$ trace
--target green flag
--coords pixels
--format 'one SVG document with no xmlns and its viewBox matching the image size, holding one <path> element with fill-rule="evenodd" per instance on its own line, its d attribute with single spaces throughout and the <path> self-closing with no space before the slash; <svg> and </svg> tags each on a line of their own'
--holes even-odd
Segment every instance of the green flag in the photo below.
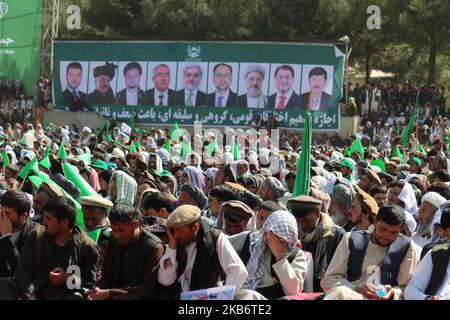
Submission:
<svg viewBox="0 0 450 320">
<path fill-rule="evenodd" d="M 40 174 L 40 171 L 38 166 L 37 157 L 35 157 L 30 161 L 21 169 L 19 173 L 19 177 L 23 179 L 21 180 L 25 180 L 27 177 L 29 175 L 34 172 L 35 173 L 38 175 Z"/>
<path fill-rule="evenodd" d="M 135 144 L 134 141 L 131 143 L 130 149 L 130 153 L 136 153 L 138 152 Z"/>
<path fill-rule="evenodd" d="M 351 156 L 351 154 L 355 153 L 355 152 L 359 154 L 361 158 L 361 160 L 364 160 L 364 150 L 362 145 L 361 140 L 360 138 L 357 138 L 352 144 L 349 151 L 349 155 Z"/>
<path fill-rule="evenodd" d="M 233 153 L 233 157 L 235 161 L 240 159 L 240 154 L 238 146 L 236 142 L 236 137 L 233 137 L 233 141 L 232 144 L 231 149 Z"/>
<path fill-rule="evenodd" d="M 216 139 L 214 139 L 214 141 L 210 143 L 206 146 L 205 145 L 205 150 L 208 156 L 211 157 L 215 151 L 216 153 L 219 148 L 218 143 Z"/>
<path fill-rule="evenodd" d="M 303 130 L 302 146 L 300 158 L 297 161 L 297 171 L 293 193 L 291 197 L 295 197 L 301 195 L 309 195 L 310 185 L 311 155 L 310 157 L 311 149 L 312 128 L 311 113 L 307 112 L 305 115 L 304 132 Z"/>
<path fill-rule="evenodd" d="M 178 142 L 180 137 L 182 136 L 184 132 L 183 130 L 179 128 L 179 126 L 177 122 L 176 121 L 172 128 L 169 132 L 168 135 L 173 141 Z"/>
<path fill-rule="evenodd" d="M 49 157 L 50 153 L 50 146 L 47 146 L 44 153 L 44 157 Z"/>
<path fill-rule="evenodd" d="M 165 143 L 164 148 L 165 149 L 168 151 L 169 155 L 171 155 L 171 151 L 172 153 L 170 143 L 170 139 L 168 138 Z"/>
<path fill-rule="evenodd" d="M 133 112 L 130 120 L 130 125 L 133 131 L 135 131 L 135 123 L 137 114 L 134 110 Z"/>
<path fill-rule="evenodd" d="M 6 151 L 2 149 L 1 154 L 3 162 L 3 167 L 8 168 L 10 164 L 8 156 Z"/>
<path fill-rule="evenodd" d="M 87 234 L 96 244 L 98 241 L 98 239 L 100 235 L 102 229 L 101 228 L 97 228 L 89 232 L 87 232 Z"/>
<path fill-rule="evenodd" d="M 427 153 L 424 148 L 422 144 L 419 144 L 419 149 L 417 149 L 421 152 L 426 154 Z"/>
<path fill-rule="evenodd" d="M 414 123 L 416 122 L 417 112 L 418 114 L 419 97 L 419 93 L 417 93 L 415 103 L 408 126 L 404 131 L 402 137 L 402 146 L 403 148 L 407 148 L 409 143 L 409 138 L 414 128 Z M 415 137 L 418 138 L 420 137 Z"/>
<path fill-rule="evenodd" d="M 51 166 L 51 163 L 48 156 L 45 156 L 40 162 L 39 160 L 39 165 L 40 165 L 46 168 L 46 169 L 50 170 Z"/>
<path fill-rule="evenodd" d="M 386 169 L 384 161 L 380 159 L 376 159 L 371 162 L 371 165 L 376 166 L 378 166 L 384 174 L 385 172 L 386 174 Z"/>
<path fill-rule="evenodd" d="M 90 154 L 80 154 L 82 155 L 77 155 L 76 158 L 83 161 L 89 165 L 93 164 L 92 163 L 92 155 Z"/>
<path fill-rule="evenodd" d="M 190 144 L 183 141 L 182 140 L 181 145 L 180 158 L 182 159 L 187 155 L 191 153 L 192 153 L 192 149 Z"/>
<path fill-rule="evenodd" d="M 401 151 L 400 150 L 398 145 L 396 145 L 394 151 L 392 153 L 391 158 L 394 157 L 399 157 L 400 159 L 400 163 L 402 164 L 406 163 L 404 161 L 404 157 Z"/>
<path fill-rule="evenodd" d="M 65 177 L 73 183 L 76 187 L 80 189 L 80 197 L 83 196 L 89 196 L 98 195 L 97 193 L 89 184 L 79 173 L 75 171 L 75 170 L 70 163 L 66 162 L 62 163 L 63 170 Z"/>
<path fill-rule="evenodd" d="M 58 159 L 64 160 L 62 159 L 67 159 L 67 155 L 66 150 L 64 144 L 61 144 L 60 147 L 58 154 Z"/>
<path fill-rule="evenodd" d="M 108 119 L 106 122 L 105 120 L 105 124 L 104 127 L 106 131 L 106 141 L 108 142 L 112 141 L 112 139 L 109 128 L 109 124 Z"/>
<path fill-rule="evenodd" d="M 138 140 L 135 141 L 135 146 L 138 147 L 142 147 L 142 146 Z"/>
</svg>

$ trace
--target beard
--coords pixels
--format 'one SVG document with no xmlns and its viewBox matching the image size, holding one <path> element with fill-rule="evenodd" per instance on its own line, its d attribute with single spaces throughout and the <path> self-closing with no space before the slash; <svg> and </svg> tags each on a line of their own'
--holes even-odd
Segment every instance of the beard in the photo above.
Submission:
<svg viewBox="0 0 450 320">
<path fill-rule="evenodd" d="M 419 223 L 417 227 L 416 232 L 420 237 L 425 236 L 429 233 L 430 233 L 432 228 L 432 224 L 433 223 L 429 222 L 425 224 L 423 224 Z"/>
<path fill-rule="evenodd" d="M 346 216 L 343 214 L 342 210 L 337 209 L 335 213 L 331 216 L 332 219 L 335 224 L 340 226 L 344 225 L 346 221 Z"/>
</svg>

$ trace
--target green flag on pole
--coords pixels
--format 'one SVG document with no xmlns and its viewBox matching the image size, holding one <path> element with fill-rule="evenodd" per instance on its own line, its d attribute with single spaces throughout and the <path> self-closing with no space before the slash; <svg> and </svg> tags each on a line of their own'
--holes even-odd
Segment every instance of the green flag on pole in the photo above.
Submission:
<svg viewBox="0 0 450 320">
<path fill-rule="evenodd" d="M 67 159 L 67 155 L 66 150 L 64 144 L 61 144 L 60 147 L 58 154 L 58 159 L 64 160 L 62 159 Z"/>
<path fill-rule="evenodd" d="M 136 153 L 138 152 L 135 144 L 134 141 L 131 143 L 130 149 L 130 153 Z"/>
<path fill-rule="evenodd" d="M 3 162 L 3 167 L 8 168 L 10 164 L 8 156 L 6 151 L 2 149 L 1 154 Z"/>
<path fill-rule="evenodd" d="M 169 131 L 168 136 L 170 139 L 176 142 L 178 142 L 180 137 L 182 136 L 184 132 L 183 130 L 179 128 L 179 126 L 177 122 L 175 122 L 172 129 Z"/>
<path fill-rule="evenodd" d="M 77 172 L 75 170 L 72 165 L 66 162 L 62 163 L 63 170 L 65 177 L 73 183 L 76 187 L 80 189 L 80 197 L 83 196 L 94 196 L 92 195 L 98 196 L 98 194 L 81 175 Z"/>
<path fill-rule="evenodd" d="M 420 144 L 418 150 L 421 152 L 426 154 L 427 153 L 424 148 L 422 144 Z"/>
<path fill-rule="evenodd" d="M 378 166 L 384 174 L 385 172 L 386 174 L 386 169 L 384 161 L 380 159 L 376 159 L 371 162 L 371 165 L 376 166 Z"/>
<path fill-rule="evenodd" d="M 23 179 L 21 180 L 25 180 L 27 177 L 29 175 L 34 172 L 35 174 L 39 175 L 40 173 L 39 167 L 38 166 L 37 157 L 35 157 L 30 161 L 21 169 L 19 173 L 19 177 Z"/>
<path fill-rule="evenodd" d="M 404 131 L 402 135 L 402 146 L 403 148 L 407 148 L 409 143 L 409 138 L 414 128 L 414 123 L 416 122 L 417 112 L 418 114 L 419 97 L 419 93 L 417 93 L 415 103 L 408 126 Z M 416 137 L 417 139 L 420 137 Z"/>
<path fill-rule="evenodd" d="M 135 131 L 135 123 L 137 114 L 134 110 L 133 112 L 130 120 L 130 125 L 132 129 L 132 131 Z"/>
<path fill-rule="evenodd" d="M 214 141 L 210 143 L 206 146 L 205 145 L 205 150 L 208 156 L 211 157 L 215 151 L 216 153 L 219 148 L 218 143 L 216 139 L 214 139 Z"/>
<path fill-rule="evenodd" d="M 51 166 L 51 163 L 48 156 L 45 156 L 40 162 L 39 160 L 39 165 L 40 165 L 46 168 L 46 169 L 50 170 Z"/>
<path fill-rule="evenodd" d="M 106 141 L 108 142 L 112 141 L 112 139 L 109 128 L 109 124 L 108 119 L 106 122 L 105 120 L 105 124 L 104 127 L 106 131 Z"/>
<path fill-rule="evenodd" d="M 180 158 L 182 159 L 187 155 L 191 153 L 192 153 L 192 149 L 190 144 L 183 141 L 182 140 L 181 145 Z"/>
<path fill-rule="evenodd" d="M 401 151 L 400 150 L 398 145 L 396 145 L 393 152 L 392 153 L 391 158 L 394 157 L 399 157 L 400 161 L 401 165 L 402 164 L 406 163 L 404 161 L 404 157 Z"/>
<path fill-rule="evenodd" d="M 295 197 L 301 195 L 309 195 L 310 185 L 311 155 L 310 157 L 311 149 L 312 128 L 311 113 L 307 112 L 305 115 L 304 132 L 303 130 L 302 146 L 300 158 L 297 161 L 297 171 L 294 188 L 292 196 Z"/>
<path fill-rule="evenodd" d="M 236 142 L 236 137 L 233 137 L 233 140 L 231 148 L 232 149 L 234 161 L 241 159 L 240 158 L 240 154 L 238 146 Z"/>
<path fill-rule="evenodd" d="M 45 150 L 44 155 L 44 157 L 48 157 L 50 154 L 50 146 L 48 145 Z"/>
<path fill-rule="evenodd" d="M 361 160 L 364 160 L 364 150 L 362 145 L 361 140 L 360 138 L 356 138 L 358 139 L 354 140 L 348 152 L 350 157 L 351 155 L 351 154 L 355 153 L 355 152 L 359 154 L 361 158 Z"/>
<path fill-rule="evenodd" d="M 89 165 L 93 164 L 92 163 L 92 155 L 90 154 L 80 154 L 82 155 L 77 155 L 76 158 L 83 161 Z"/>
<path fill-rule="evenodd" d="M 171 152 L 170 139 L 168 138 L 165 143 L 164 148 L 165 149 L 168 151 L 169 155 L 171 155 L 172 151 Z"/>
</svg>

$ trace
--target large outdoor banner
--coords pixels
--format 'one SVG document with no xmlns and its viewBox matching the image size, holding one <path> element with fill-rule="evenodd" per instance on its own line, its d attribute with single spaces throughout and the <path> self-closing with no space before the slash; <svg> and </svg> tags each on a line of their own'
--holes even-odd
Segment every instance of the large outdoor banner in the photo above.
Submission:
<svg viewBox="0 0 450 320">
<path fill-rule="evenodd" d="M 4 80 L 8 78 L 14 80 L 20 80 L 23 82 L 25 91 L 28 95 L 32 95 L 34 90 L 35 85 L 40 73 L 41 43 L 43 22 L 42 15 L 43 11 L 42 6 L 42 0 L 0 0 L 0 79 Z"/>
<path fill-rule="evenodd" d="M 122 121 L 133 121 L 138 124 L 170 124 L 177 122 L 181 125 L 192 125 L 196 121 L 202 121 L 204 126 L 221 126 L 248 127 L 267 120 L 271 112 L 282 128 L 302 128 L 308 103 L 313 114 L 313 128 L 321 130 L 339 130 L 339 102 L 342 90 L 344 55 L 335 45 L 275 43 L 223 42 L 96 42 L 58 41 L 54 47 L 54 101 L 58 108 L 73 111 L 95 111 L 102 115 Z"/>
</svg>

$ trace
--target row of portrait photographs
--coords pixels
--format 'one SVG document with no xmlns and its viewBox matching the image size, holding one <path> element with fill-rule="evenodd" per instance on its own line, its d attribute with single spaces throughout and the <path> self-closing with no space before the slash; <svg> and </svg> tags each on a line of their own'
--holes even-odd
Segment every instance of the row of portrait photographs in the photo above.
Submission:
<svg viewBox="0 0 450 320">
<path fill-rule="evenodd" d="M 118 62 L 84 61 L 60 61 L 60 75 L 62 94 L 65 103 L 69 104 L 75 100 L 86 102 L 90 105 L 110 105 L 201 106 L 259 108 L 292 109 L 306 109 L 309 99 L 311 111 L 326 111 L 331 107 L 334 69 L 332 65 L 249 63 L 205 62 L 168 62 L 122 61 Z"/>
</svg>

